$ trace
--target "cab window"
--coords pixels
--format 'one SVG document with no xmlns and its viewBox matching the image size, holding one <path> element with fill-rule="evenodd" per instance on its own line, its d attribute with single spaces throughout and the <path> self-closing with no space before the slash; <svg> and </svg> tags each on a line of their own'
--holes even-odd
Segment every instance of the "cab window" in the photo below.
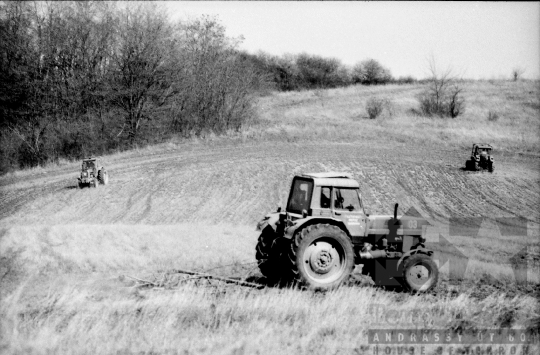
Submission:
<svg viewBox="0 0 540 355">
<path fill-rule="evenodd" d="M 322 187 L 321 190 L 320 203 L 320 207 L 323 208 L 330 208 L 331 194 L 331 188 L 329 187 Z"/>
<path fill-rule="evenodd" d="M 287 211 L 295 213 L 301 214 L 304 209 L 309 210 L 310 206 L 311 198 L 313 187 L 313 183 L 311 180 L 295 179 L 293 185 L 289 199 L 287 207 Z"/>
<path fill-rule="evenodd" d="M 338 188 L 334 188 L 334 208 L 340 210 L 357 211 L 361 211 L 361 207 L 360 200 L 356 189 Z"/>
<path fill-rule="evenodd" d="M 83 161 L 82 166 L 82 168 L 83 170 L 92 169 L 94 168 L 94 161 Z"/>
</svg>

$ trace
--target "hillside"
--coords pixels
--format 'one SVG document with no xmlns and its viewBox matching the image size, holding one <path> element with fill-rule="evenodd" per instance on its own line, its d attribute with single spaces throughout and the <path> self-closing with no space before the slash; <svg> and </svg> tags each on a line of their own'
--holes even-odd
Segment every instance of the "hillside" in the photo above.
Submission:
<svg viewBox="0 0 540 355">
<path fill-rule="evenodd" d="M 538 321 L 537 299 L 540 282 L 537 269 L 529 270 L 529 284 L 517 287 L 508 259 L 526 247 L 533 247 L 532 260 L 538 264 L 540 209 L 540 174 L 538 137 L 540 110 L 538 82 L 466 82 L 467 113 L 455 119 L 425 118 L 415 113 L 420 85 L 365 87 L 272 94 L 258 99 L 259 118 L 249 126 L 223 137 L 208 136 L 198 140 L 177 141 L 101 157 L 110 174 L 110 184 L 96 189 L 76 189 L 76 180 L 80 162 L 67 162 L 0 176 L 0 242 L 2 287 L 0 348 L 9 353 L 26 351 L 68 353 L 108 353 L 125 350 L 134 351 L 189 349 L 189 353 L 252 353 L 263 344 L 262 353 L 288 352 L 307 353 L 319 349 L 355 348 L 365 344 L 366 330 L 376 323 L 366 310 L 381 304 L 400 310 L 422 309 L 443 328 L 454 326 L 500 327 L 504 324 L 525 328 Z M 126 275 L 151 278 L 173 268 L 208 270 L 230 277 L 257 276 L 254 253 L 257 236 L 254 224 L 266 213 L 285 203 L 291 178 L 297 173 L 334 170 L 351 172 L 360 183 L 365 207 L 373 214 L 390 214 L 394 203 L 399 202 L 401 213 L 413 206 L 444 232 L 451 217 L 513 218 L 527 222 L 527 237 L 505 236 L 487 219 L 476 237 L 445 236 L 470 261 L 464 280 L 452 281 L 444 268 L 441 286 L 431 295 L 412 297 L 357 284 L 325 295 L 286 289 L 268 289 L 258 292 L 228 287 L 216 290 L 190 284 L 173 291 L 146 291 L 133 288 Z M 493 143 L 496 166 L 495 173 L 472 173 L 462 170 L 473 142 Z M 367 120 L 364 105 L 371 96 L 388 98 L 390 108 L 377 120 Z M 433 240 L 429 240 L 438 252 L 448 252 Z M 498 120 L 488 120 L 488 111 L 498 113 Z M 464 314 L 462 323 L 456 323 L 455 312 Z M 483 309 L 495 309 L 483 315 Z"/>
</svg>

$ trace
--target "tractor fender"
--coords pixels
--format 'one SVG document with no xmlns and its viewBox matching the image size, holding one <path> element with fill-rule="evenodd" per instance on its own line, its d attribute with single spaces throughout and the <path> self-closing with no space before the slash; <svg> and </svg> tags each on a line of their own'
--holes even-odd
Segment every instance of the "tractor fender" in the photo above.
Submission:
<svg viewBox="0 0 540 355">
<path fill-rule="evenodd" d="M 424 254 L 431 257 L 431 256 L 434 252 L 432 250 L 421 247 L 418 248 L 410 250 L 402 255 L 397 264 L 397 269 L 399 270 L 403 263 L 405 259 L 415 254 Z"/>
<path fill-rule="evenodd" d="M 277 229 L 277 224 L 279 223 L 279 219 L 280 213 L 271 213 L 267 215 L 264 218 L 258 222 L 256 227 L 256 231 L 263 231 L 268 225 L 272 228 L 275 233 Z"/>
<path fill-rule="evenodd" d="M 310 217 L 312 216 L 300 219 L 294 221 L 292 225 L 286 228 L 283 237 L 287 239 L 292 239 L 296 232 L 310 225 L 315 224 L 328 224 L 335 225 L 342 229 L 349 237 L 351 237 L 347 229 L 342 221 L 338 219 L 330 217 L 323 218 L 319 217 Z"/>
</svg>

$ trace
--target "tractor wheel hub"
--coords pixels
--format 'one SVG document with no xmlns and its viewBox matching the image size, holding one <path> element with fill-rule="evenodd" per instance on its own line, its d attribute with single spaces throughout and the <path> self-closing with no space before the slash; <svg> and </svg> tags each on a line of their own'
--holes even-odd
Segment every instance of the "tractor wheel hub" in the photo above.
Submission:
<svg viewBox="0 0 540 355">
<path fill-rule="evenodd" d="M 315 246 L 312 251 L 311 256 L 309 261 L 312 270 L 319 274 L 325 274 L 331 271 L 336 258 L 335 252 L 331 246 L 327 243 L 323 242 L 318 242 Z"/>
<path fill-rule="evenodd" d="M 415 283 L 423 284 L 424 283 L 429 279 L 429 271 L 425 266 L 421 265 L 416 265 L 412 267 L 411 267 L 408 273 L 410 278 Z"/>
</svg>

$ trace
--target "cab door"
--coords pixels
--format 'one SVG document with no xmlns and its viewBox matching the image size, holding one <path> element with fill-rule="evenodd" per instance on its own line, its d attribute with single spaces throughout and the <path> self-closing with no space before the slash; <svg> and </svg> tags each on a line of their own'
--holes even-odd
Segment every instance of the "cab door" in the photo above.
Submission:
<svg viewBox="0 0 540 355">
<path fill-rule="evenodd" d="M 344 222 L 348 229 L 352 237 L 358 237 L 365 236 L 367 220 L 363 210 L 357 189 L 351 188 L 347 188 L 333 187 L 332 192 L 332 198 L 331 205 L 333 217 Z"/>
</svg>

